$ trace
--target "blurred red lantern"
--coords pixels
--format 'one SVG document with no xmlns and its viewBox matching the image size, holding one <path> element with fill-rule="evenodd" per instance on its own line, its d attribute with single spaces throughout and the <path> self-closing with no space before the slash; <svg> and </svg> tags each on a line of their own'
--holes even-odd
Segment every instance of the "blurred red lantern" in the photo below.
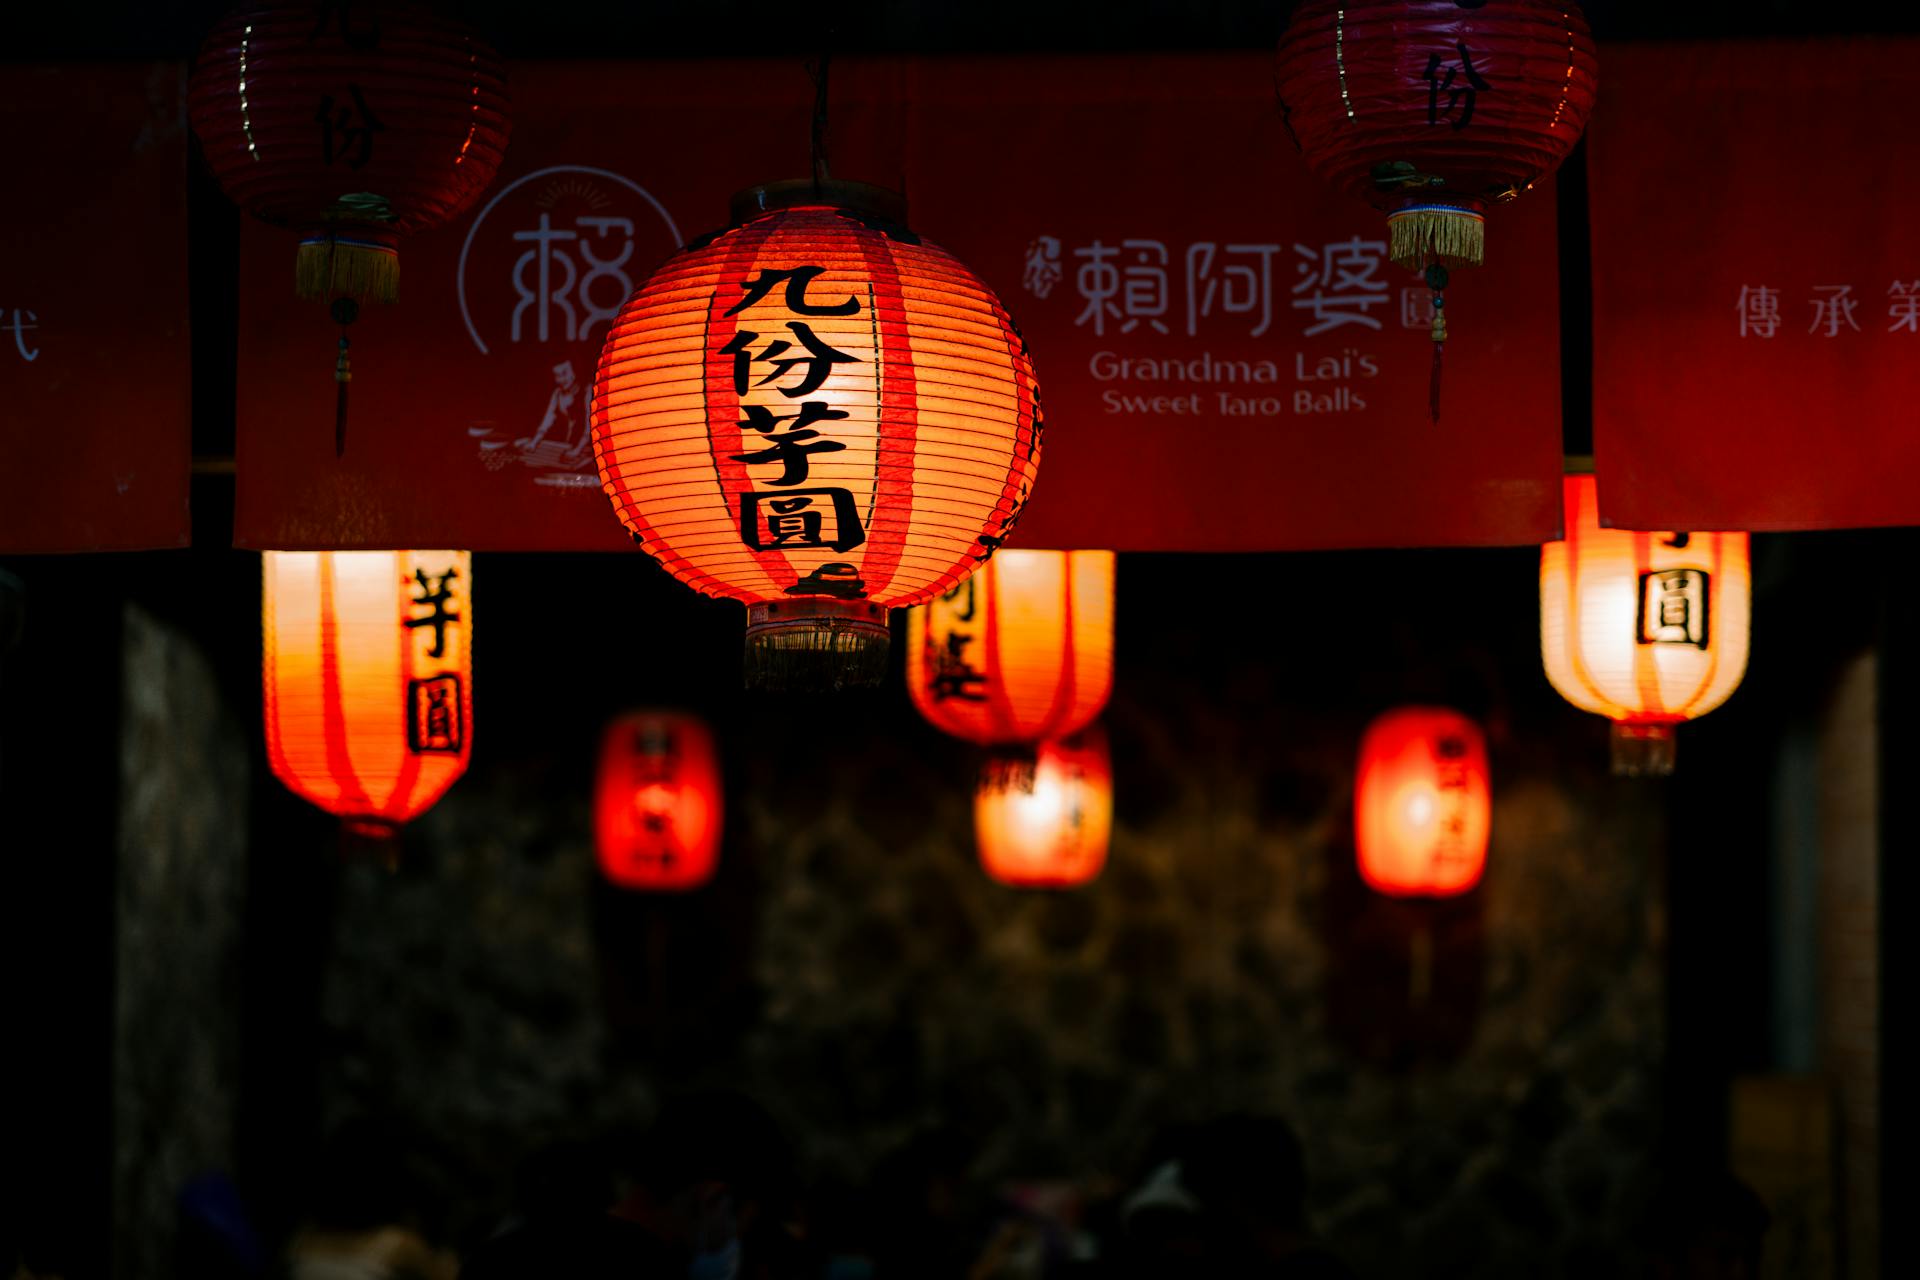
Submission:
<svg viewBox="0 0 1920 1280">
<path fill-rule="evenodd" d="M 931 723 L 948 733 L 984 745 L 1027 743 L 1076 733 L 1101 712 L 1111 691 L 1113 666 L 1114 553 L 1106 551 L 1053 551 L 1008 549 L 961 584 L 909 613 L 907 678 L 911 700 Z"/>
<path fill-rule="evenodd" d="M 386 836 L 433 804 L 467 769 L 472 734 L 472 578 L 468 552 L 412 551 L 268 552 L 263 554 L 263 685 L 267 747 L 272 771 L 291 790 L 342 819 L 347 829 L 368 836 Z"/>
<path fill-rule="evenodd" d="M 975 801 L 976 840 L 983 867 L 994 880 L 1011 887 L 1066 888 L 1084 884 L 1096 877 L 1106 861 L 1112 825 L 1112 785 L 1110 759 L 1104 731 L 1096 724 L 1071 737 L 1041 742 L 1032 753 L 997 754 L 983 770 Z"/>
<path fill-rule="evenodd" d="M 699 887 L 711 878 L 717 866 L 723 818 L 720 768 L 714 737 L 702 720 L 682 713 L 645 711 L 626 714 L 609 724 L 603 736 L 595 798 L 596 841 L 601 868 L 609 880 L 622 887 L 645 890 L 683 890 Z"/>
<path fill-rule="evenodd" d="M 1325 181 L 1389 214 L 1392 261 L 1418 271 L 1431 263 L 1477 264 L 1482 260 L 1484 214 L 1489 203 L 1511 199 L 1557 168 L 1580 138 L 1593 106 L 1597 83 L 1596 49 L 1579 6 L 1545 0 L 1304 0 L 1295 9 L 1278 48 L 1278 88 L 1288 128 L 1313 171 Z"/>
<path fill-rule="evenodd" d="M 697 241 L 660 267 L 623 307 L 602 349 L 592 401 L 594 447 L 604 488 L 633 537 L 683 583 L 748 605 L 747 679 L 758 686 L 874 684 L 885 674 L 889 608 L 918 604 L 962 582 L 999 547 L 1027 499 L 1038 464 L 1041 429 L 1037 387 L 1025 345 L 992 291 L 961 263 L 906 228 L 900 197 L 858 184 L 801 182 L 752 190 L 735 199 L 735 226 Z"/>
<path fill-rule="evenodd" d="M 247 0 L 218 21 L 199 51 L 189 88 L 189 114 L 209 165 L 230 199 L 266 221 L 300 232 L 295 288 L 301 297 L 321 300 L 338 296 L 394 300 L 398 285 L 398 240 L 406 234 L 443 224 L 464 209 L 494 179 L 510 133 L 505 71 L 495 52 L 466 24 L 412 0 L 356 0 L 346 3 Z"/>
<path fill-rule="evenodd" d="M 1479 882 L 1485 866 L 1491 826 L 1490 777 L 1484 735 L 1471 719 L 1447 708 L 1403 707 L 1380 716 L 1369 725 L 1362 739 L 1355 798 L 1356 844 L 1360 874 L 1372 889 L 1391 896 L 1451 896 L 1466 893 Z"/>
</svg>

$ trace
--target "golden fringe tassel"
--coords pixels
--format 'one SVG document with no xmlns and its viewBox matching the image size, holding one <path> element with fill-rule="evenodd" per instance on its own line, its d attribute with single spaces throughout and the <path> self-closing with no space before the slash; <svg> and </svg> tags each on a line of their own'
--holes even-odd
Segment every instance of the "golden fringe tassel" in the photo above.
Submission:
<svg viewBox="0 0 1920 1280">
<path fill-rule="evenodd" d="M 296 294 L 303 299 L 322 301 L 338 296 L 369 298 L 382 304 L 397 301 L 399 278 L 399 255 L 393 248 L 344 240 L 312 240 L 299 244 L 296 262 Z"/>
<path fill-rule="evenodd" d="M 1484 249 L 1484 220 L 1480 215 L 1466 210 L 1429 207 L 1392 212 L 1388 215 L 1391 260 L 1398 266 L 1417 271 L 1436 261 L 1449 268 L 1482 265 Z"/>
</svg>

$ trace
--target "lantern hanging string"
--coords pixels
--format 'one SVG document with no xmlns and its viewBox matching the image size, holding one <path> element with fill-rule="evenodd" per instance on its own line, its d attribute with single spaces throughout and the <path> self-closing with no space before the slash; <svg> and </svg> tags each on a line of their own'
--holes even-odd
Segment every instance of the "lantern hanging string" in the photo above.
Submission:
<svg viewBox="0 0 1920 1280">
<path fill-rule="evenodd" d="M 811 147 L 812 179 L 817 192 L 830 179 L 828 142 L 829 80 L 832 52 L 828 50 L 822 52 L 818 59 L 808 65 L 808 71 L 814 85 L 815 95 L 811 126 Z"/>
<path fill-rule="evenodd" d="M 351 297 L 341 296 L 333 299 L 330 305 L 330 315 L 341 327 L 334 375 L 336 383 L 335 442 L 336 458 L 344 455 L 348 409 L 349 386 L 352 379 L 349 351 L 348 327 L 358 316 L 358 303 Z"/>
<path fill-rule="evenodd" d="M 330 298 L 329 315 L 340 328 L 335 367 L 336 395 L 334 437 L 336 459 L 344 455 L 348 406 L 348 391 L 351 380 L 348 328 L 358 317 L 358 302 L 346 294 L 335 295 L 334 264 L 338 261 L 331 233 L 328 239 L 328 276 L 326 293 Z"/>
<path fill-rule="evenodd" d="M 1433 423 L 1438 424 L 1440 416 L 1443 358 L 1447 336 L 1444 290 L 1448 282 L 1448 271 L 1438 260 L 1427 263 L 1423 275 L 1430 289 L 1432 310 L 1431 335 L 1433 346 L 1430 380 L 1430 416 Z"/>
</svg>

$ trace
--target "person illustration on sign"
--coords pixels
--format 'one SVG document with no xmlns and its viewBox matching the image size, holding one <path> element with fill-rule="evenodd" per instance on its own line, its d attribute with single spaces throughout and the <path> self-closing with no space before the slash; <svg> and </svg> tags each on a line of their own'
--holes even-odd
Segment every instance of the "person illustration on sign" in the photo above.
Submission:
<svg viewBox="0 0 1920 1280">
<path fill-rule="evenodd" d="M 474 422 L 468 429 L 468 436 L 478 442 L 482 462 L 493 471 L 516 461 L 544 474 L 534 479 L 537 484 L 562 487 L 583 487 L 593 483 L 593 463 L 587 389 L 579 381 L 572 361 L 560 361 L 551 367 L 553 378 L 541 419 L 533 435 L 511 437 L 491 421 Z"/>
<path fill-rule="evenodd" d="M 576 415 L 576 405 L 581 401 L 581 389 L 572 360 L 558 362 L 552 368 L 555 384 L 549 395 L 544 415 L 534 435 L 516 440 L 515 447 L 528 456 L 538 453 L 545 442 L 559 429 L 557 444 L 565 447 L 558 454 L 570 461 L 577 461 L 590 443 L 590 433 L 584 430 L 575 431 L 584 423 L 584 414 Z"/>
</svg>

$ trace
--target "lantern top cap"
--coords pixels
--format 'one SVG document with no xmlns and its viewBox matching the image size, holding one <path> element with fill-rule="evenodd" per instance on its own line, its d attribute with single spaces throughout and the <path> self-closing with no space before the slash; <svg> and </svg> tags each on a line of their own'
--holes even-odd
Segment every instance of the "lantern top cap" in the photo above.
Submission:
<svg viewBox="0 0 1920 1280">
<path fill-rule="evenodd" d="M 1563 472 L 1567 475 L 1594 475 L 1596 470 L 1593 456 L 1589 454 L 1565 454 L 1563 462 Z"/>
<path fill-rule="evenodd" d="M 735 194 L 729 203 L 732 222 L 739 224 L 776 210 L 809 205 L 826 205 L 866 214 L 901 225 L 906 224 L 907 202 L 903 193 L 871 184 L 835 179 L 817 181 L 810 179 L 790 179 L 749 188 Z"/>
</svg>

